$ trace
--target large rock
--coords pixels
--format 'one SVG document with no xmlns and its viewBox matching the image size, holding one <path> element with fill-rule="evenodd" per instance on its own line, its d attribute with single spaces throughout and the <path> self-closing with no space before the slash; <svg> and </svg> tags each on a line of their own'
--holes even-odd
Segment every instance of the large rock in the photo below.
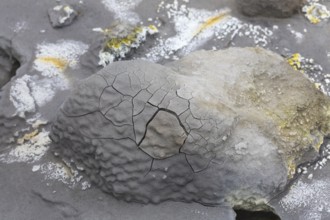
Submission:
<svg viewBox="0 0 330 220">
<path fill-rule="evenodd" d="M 140 60 L 117 62 L 107 67 L 82 82 L 62 106 L 53 125 L 51 137 L 55 144 L 54 150 L 64 158 L 73 161 L 79 167 L 83 167 L 90 179 L 105 191 L 128 201 L 148 202 L 157 203 L 168 200 L 191 202 L 213 205 L 230 204 L 237 207 L 249 209 L 261 209 L 263 204 L 284 188 L 295 171 L 296 164 L 303 162 L 302 156 L 312 148 L 318 150 L 324 135 L 328 134 L 329 110 L 330 103 L 328 98 L 315 88 L 313 84 L 300 73 L 292 69 L 281 56 L 259 48 L 233 48 L 221 51 L 200 51 L 189 55 L 183 59 L 165 66 Z"/>
<path fill-rule="evenodd" d="M 274 17 L 289 17 L 300 9 L 305 0 L 236 0 L 237 5 L 240 11 L 244 14 L 248 16 L 256 16 L 258 15 Z"/>
</svg>

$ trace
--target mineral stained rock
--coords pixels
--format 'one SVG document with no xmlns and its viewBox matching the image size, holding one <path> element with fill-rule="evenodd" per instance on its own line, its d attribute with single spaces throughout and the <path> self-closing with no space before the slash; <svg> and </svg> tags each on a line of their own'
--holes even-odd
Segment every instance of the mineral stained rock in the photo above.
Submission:
<svg viewBox="0 0 330 220">
<path fill-rule="evenodd" d="M 55 28 L 59 28 L 70 25 L 78 15 L 77 11 L 72 7 L 72 6 L 64 4 L 66 5 L 58 5 L 48 10 L 48 13 L 51 25 Z"/>
<path fill-rule="evenodd" d="M 101 40 L 101 45 L 99 44 L 99 40 L 96 41 L 96 44 L 93 45 L 93 48 L 97 48 L 101 46 L 101 48 L 98 53 L 99 60 L 98 65 L 105 67 L 107 65 L 115 61 L 123 59 L 135 49 L 139 47 L 146 39 L 148 35 L 152 35 L 158 33 L 158 29 L 153 25 L 146 26 L 134 25 L 117 20 L 109 28 L 103 29 L 97 28 L 93 31 L 98 31 L 103 34 Z"/>
<path fill-rule="evenodd" d="M 262 205 L 284 188 L 294 173 L 297 162 L 301 164 L 304 153 L 312 148 L 318 149 L 324 135 L 328 135 L 329 110 L 330 104 L 329 99 L 316 89 L 312 83 L 299 72 L 294 70 L 281 56 L 260 48 L 232 48 L 221 51 L 203 51 L 195 52 L 180 60 L 164 66 L 141 60 L 115 62 L 82 82 L 61 107 L 52 127 L 51 139 L 55 142 L 53 149 L 65 159 L 73 161 L 77 167 L 82 167 L 93 182 L 103 190 L 121 199 L 146 203 L 157 203 L 168 200 L 194 202 L 211 205 L 219 205 L 230 204 L 236 207 L 254 210 L 261 209 Z"/>
<path fill-rule="evenodd" d="M 281 17 L 288 17 L 292 15 L 300 9 L 300 8 L 305 1 L 306 0 L 236 0 L 237 5 L 240 11 L 244 14 L 248 16 L 255 16 L 262 15 L 260 16 Z"/>
</svg>

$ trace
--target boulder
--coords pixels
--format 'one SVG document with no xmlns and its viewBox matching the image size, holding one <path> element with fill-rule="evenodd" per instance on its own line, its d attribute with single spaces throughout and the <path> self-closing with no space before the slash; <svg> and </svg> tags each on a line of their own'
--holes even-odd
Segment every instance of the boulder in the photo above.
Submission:
<svg viewBox="0 0 330 220">
<path fill-rule="evenodd" d="M 250 210 L 263 209 L 265 203 L 285 187 L 294 174 L 296 165 L 304 161 L 304 154 L 312 149 L 317 152 L 324 137 L 328 132 L 330 101 L 302 74 L 294 69 L 280 56 L 272 52 L 259 48 L 232 48 L 220 51 L 198 51 L 165 66 L 142 60 L 124 61 L 115 62 L 80 83 L 60 108 L 56 119 L 53 123 L 51 137 L 54 143 L 53 150 L 66 160 L 73 161 L 76 166 L 82 168 L 92 181 L 103 190 L 121 199 L 146 203 L 157 203 L 169 200 L 200 203 L 208 205 L 229 205 Z"/>
</svg>

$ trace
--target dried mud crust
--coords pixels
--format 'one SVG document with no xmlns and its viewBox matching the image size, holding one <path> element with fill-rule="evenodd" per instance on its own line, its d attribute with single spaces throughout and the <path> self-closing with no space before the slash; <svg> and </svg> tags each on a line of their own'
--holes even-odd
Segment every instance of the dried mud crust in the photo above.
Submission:
<svg viewBox="0 0 330 220">
<path fill-rule="evenodd" d="M 72 160 L 78 168 L 83 168 L 92 181 L 105 191 L 125 200 L 146 203 L 157 203 L 168 200 L 195 202 L 211 205 L 231 204 L 236 207 L 241 207 L 250 210 L 265 202 L 285 187 L 292 170 L 310 145 L 314 144 L 328 132 L 328 114 L 329 100 L 320 92 L 300 73 L 295 71 L 279 56 L 263 49 L 255 48 L 234 48 L 216 52 L 199 51 L 165 67 L 160 65 L 141 60 L 117 62 L 105 68 L 96 74 L 81 82 L 62 106 L 52 126 L 51 138 L 55 144 L 53 149 L 65 159 Z"/>
</svg>

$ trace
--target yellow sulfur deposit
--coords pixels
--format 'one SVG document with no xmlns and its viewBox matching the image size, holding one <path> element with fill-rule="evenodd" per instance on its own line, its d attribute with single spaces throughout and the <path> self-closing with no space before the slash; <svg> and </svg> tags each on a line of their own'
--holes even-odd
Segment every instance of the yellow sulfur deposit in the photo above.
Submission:
<svg viewBox="0 0 330 220">
<path fill-rule="evenodd" d="M 194 37 L 196 36 L 205 30 L 215 25 L 220 22 L 229 15 L 230 11 L 229 10 L 225 10 L 227 11 L 222 12 L 215 16 L 213 16 L 207 19 L 199 28 L 196 32 L 195 31 Z"/>
<path fill-rule="evenodd" d="M 24 142 L 29 140 L 36 136 L 39 132 L 39 130 L 37 129 L 33 131 L 24 135 L 23 137 L 18 139 L 17 142 L 19 144 L 23 144 Z"/>
<path fill-rule="evenodd" d="M 65 70 L 68 65 L 68 62 L 65 60 L 60 58 L 52 57 L 39 57 L 38 60 L 45 63 L 48 63 L 59 69 L 63 71 L 64 70 Z"/>
<path fill-rule="evenodd" d="M 322 68 L 320 65 L 316 64 L 315 64 L 313 59 L 309 59 L 304 57 L 298 53 L 296 53 L 287 58 L 287 60 L 288 64 L 294 68 L 295 70 L 299 71 L 304 74 L 308 75 L 312 75 L 319 74 L 322 72 Z M 318 81 L 313 81 L 315 88 L 321 91 L 323 91 L 323 89 L 322 84 Z"/>
<path fill-rule="evenodd" d="M 129 24 L 119 22 L 115 22 L 110 28 L 104 29 L 96 29 L 101 32 L 105 35 L 105 41 L 101 51 L 99 53 L 99 59 L 100 57 L 99 65 L 105 66 L 113 61 L 122 59 L 134 48 L 138 48 L 146 39 L 147 35 L 152 35 L 158 33 L 158 29 L 154 25 L 144 26 L 133 26 Z"/>
<path fill-rule="evenodd" d="M 296 70 L 301 70 L 301 64 L 302 56 L 298 53 L 293 54 L 291 57 L 290 56 L 287 60 L 290 66 L 291 66 Z"/>
<path fill-rule="evenodd" d="M 322 5 L 318 3 L 312 3 L 312 4 L 304 6 L 302 10 L 305 14 L 305 17 L 313 24 L 317 24 L 324 20 L 328 19 L 330 17 L 330 13 L 326 6 Z"/>
<path fill-rule="evenodd" d="M 120 50 L 122 47 L 127 46 L 127 47 L 134 46 L 134 44 L 139 44 L 143 37 L 144 38 L 147 33 L 153 34 L 158 32 L 158 30 L 154 25 L 150 25 L 147 27 L 137 26 L 130 33 L 123 37 L 118 37 L 114 38 L 110 37 L 110 38 L 106 43 L 106 45 L 107 49 L 114 50 Z M 111 35 L 111 29 L 107 29 L 103 32 Z"/>
</svg>

